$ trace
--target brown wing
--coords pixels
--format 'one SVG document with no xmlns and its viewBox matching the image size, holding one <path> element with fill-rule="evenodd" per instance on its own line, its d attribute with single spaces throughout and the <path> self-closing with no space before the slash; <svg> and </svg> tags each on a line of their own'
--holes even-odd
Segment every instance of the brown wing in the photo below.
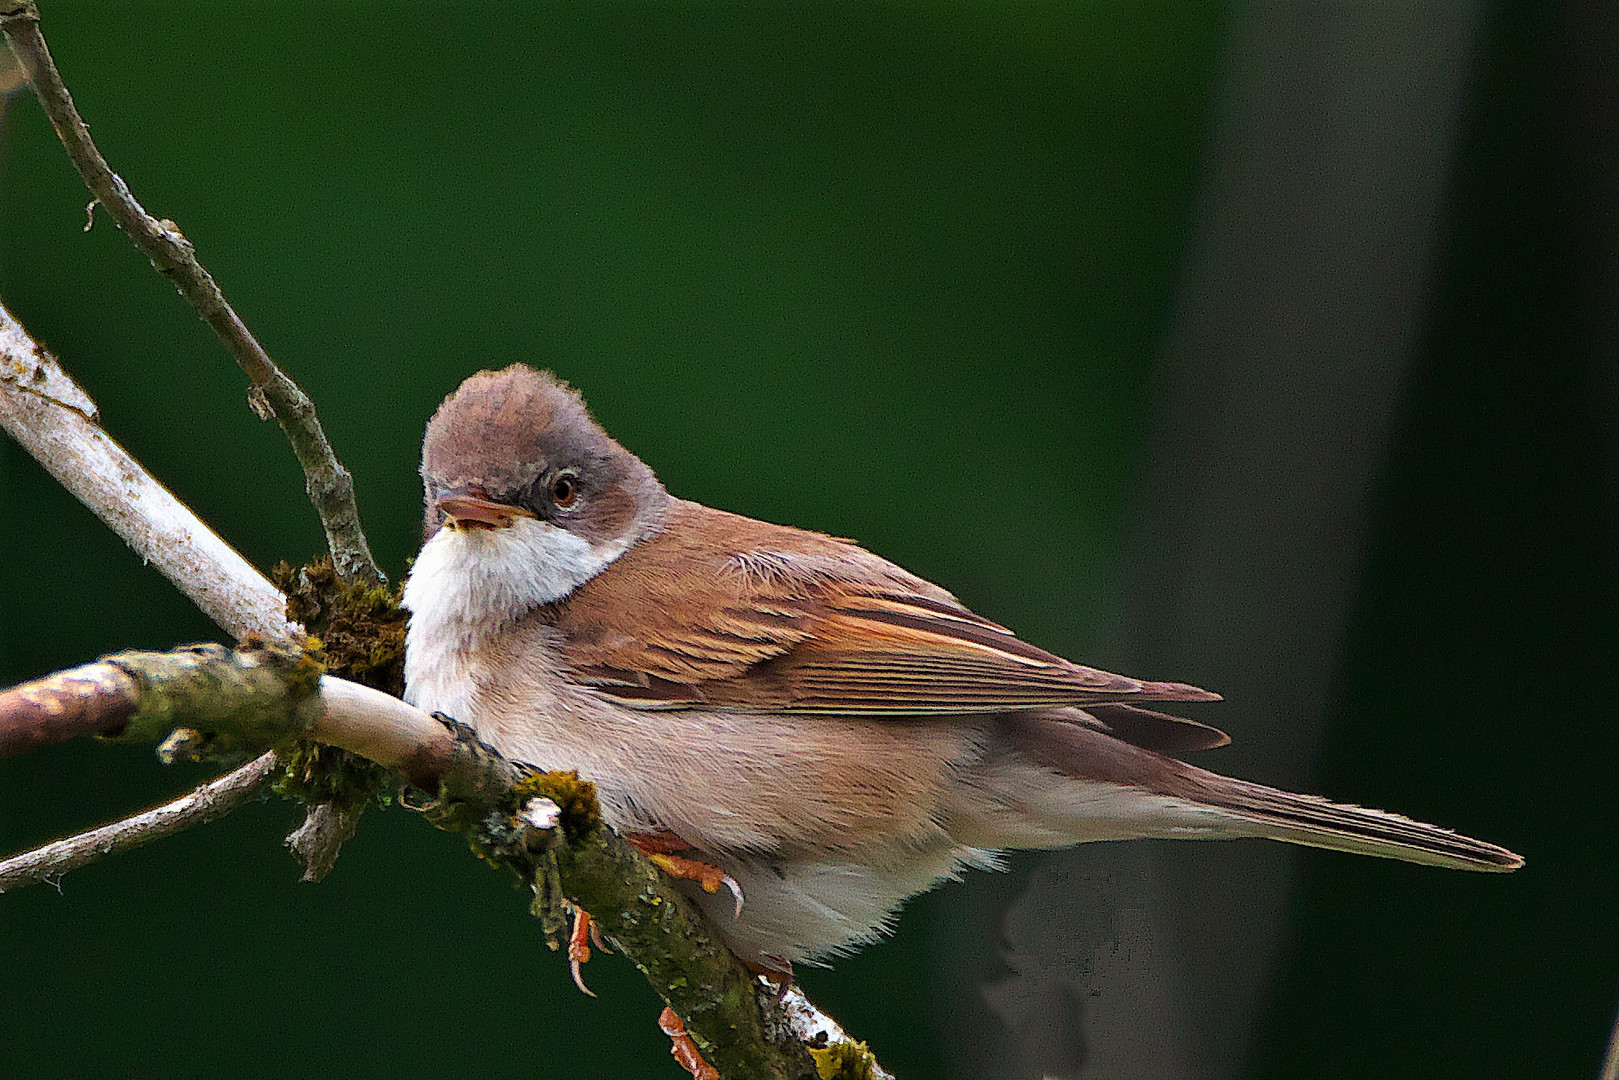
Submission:
<svg viewBox="0 0 1619 1080">
<path fill-rule="evenodd" d="M 679 502 L 663 532 L 642 542 L 546 615 L 563 636 L 565 660 L 574 676 L 606 695 L 645 707 L 678 708 L 717 706 L 776 713 L 867 714 L 980 713 L 1115 702 L 1212 700 L 1218 696 L 1183 684 L 1144 682 L 1077 665 L 1021 641 L 1008 630 L 967 610 L 947 592 L 845 541 Z"/>
</svg>

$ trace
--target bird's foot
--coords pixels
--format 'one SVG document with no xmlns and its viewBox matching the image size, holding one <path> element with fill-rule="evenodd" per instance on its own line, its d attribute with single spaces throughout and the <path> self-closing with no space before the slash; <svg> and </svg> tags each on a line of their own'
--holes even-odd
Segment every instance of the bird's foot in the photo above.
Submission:
<svg viewBox="0 0 1619 1080">
<path fill-rule="evenodd" d="M 702 1056 L 696 1045 L 687 1033 L 682 1020 L 672 1009 L 666 1006 L 660 1015 L 658 1022 L 660 1028 L 671 1040 L 671 1054 L 694 1080 L 721 1080 L 720 1075 Z"/>
<path fill-rule="evenodd" d="M 588 996 L 595 997 L 582 978 L 582 965 L 590 960 L 592 940 L 600 948 L 607 951 L 602 943 L 599 930 L 590 916 L 584 909 L 574 905 L 573 910 L 573 919 L 568 948 L 568 956 L 573 980 L 580 991 Z"/>
<path fill-rule="evenodd" d="M 740 917 L 744 903 L 744 895 L 739 883 L 717 866 L 674 853 L 680 851 L 693 850 L 690 845 L 672 833 L 630 834 L 627 840 L 670 876 L 677 879 L 694 881 L 708 893 L 717 893 L 722 887 L 730 891 L 734 900 L 734 917 Z"/>
</svg>

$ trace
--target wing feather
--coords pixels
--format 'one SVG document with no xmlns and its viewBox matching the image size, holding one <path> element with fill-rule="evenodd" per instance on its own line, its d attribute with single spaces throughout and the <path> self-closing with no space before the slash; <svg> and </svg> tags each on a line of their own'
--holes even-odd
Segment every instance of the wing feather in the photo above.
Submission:
<svg viewBox="0 0 1619 1080">
<path fill-rule="evenodd" d="M 599 576 L 545 613 L 561 635 L 564 659 L 575 676 L 601 693 L 641 707 L 684 708 L 707 706 L 776 713 L 905 715 L 975 713 L 1160 700 L 1211 700 L 1217 696 L 1180 683 L 1145 682 L 1078 665 L 1018 639 L 1011 631 L 966 609 L 949 593 L 846 541 L 680 503 L 663 532 L 637 545 Z"/>
</svg>

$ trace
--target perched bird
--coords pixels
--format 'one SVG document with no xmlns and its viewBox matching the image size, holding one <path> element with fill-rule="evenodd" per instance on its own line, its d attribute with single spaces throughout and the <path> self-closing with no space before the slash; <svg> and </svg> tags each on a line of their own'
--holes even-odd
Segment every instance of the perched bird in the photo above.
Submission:
<svg viewBox="0 0 1619 1080">
<path fill-rule="evenodd" d="M 508 757 L 544 769 L 570 769 L 595 782 L 605 821 L 690 876 L 718 931 L 742 958 L 771 972 L 845 952 L 882 934 L 902 901 L 971 866 L 993 866 L 996 851 L 1128 838 L 1268 838 L 1455 869 L 1509 871 L 1523 863 L 1512 851 L 1402 817 L 1218 775 L 1174 757 L 1228 742 L 1219 730 L 1144 707 L 1150 703 L 1214 701 L 1218 696 L 1182 683 L 1141 681 L 1074 664 L 969 611 L 948 592 L 845 540 L 735 515 L 670 496 L 649 467 L 603 432 L 575 391 L 549 373 L 518 365 L 472 376 L 442 404 L 427 426 L 422 465 L 426 504 L 425 541 L 408 580 L 407 700 L 461 720 Z M 719 880 L 737 887 L 745 905 L 712 890 Z"/>
</svg>

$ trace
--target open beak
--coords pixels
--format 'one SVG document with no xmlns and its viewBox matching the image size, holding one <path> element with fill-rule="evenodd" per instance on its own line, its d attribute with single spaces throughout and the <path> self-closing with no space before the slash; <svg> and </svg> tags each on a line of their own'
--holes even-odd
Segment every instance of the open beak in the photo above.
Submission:
<svg viewBox="0 0 1619 1080">
<path fill-rule="evenodd" d="M 452 527 L 470 526 L 476 528 L 508 528 L 517 518 L 535 518 L 535 514 L 523 507 L 492 501 L 475 495 L 455 495 L 437 499 L 434 507 L 444 516 L 446 524 Z"/>
</svg>

